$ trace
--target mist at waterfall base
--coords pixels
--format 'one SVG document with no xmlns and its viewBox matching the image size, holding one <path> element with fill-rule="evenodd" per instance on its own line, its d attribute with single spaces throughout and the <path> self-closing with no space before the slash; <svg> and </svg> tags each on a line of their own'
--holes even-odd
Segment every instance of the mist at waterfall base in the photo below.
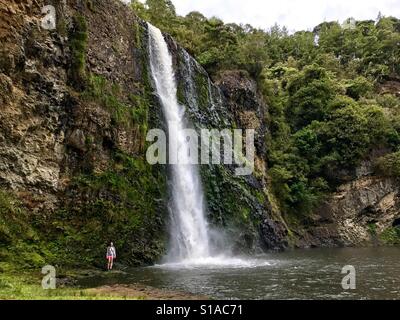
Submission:
<svg viewBox="0 0 400 320">
<path fill-rule="evenodd" d="M 170 166 L 170 179 L 169 183 L 171 195 L 171 199 L 169 203 L 170 219 L 170 240 L 168 252 L 161 266 L 168 267 L 214 266 L 219 267 L 247 267 L 263 265 L 268 265 L 268 261 L 257 259 L 246 259 L 232 256 L 226 249 L 222 253 L 214 243 L 223 241 L 222 232 L 213 232 L 210 228 L 206 219 L 204 197 L 199 171 L 197 165 L 175 164 Z M 174 123 L 167 129 L 174 137 L 181 155 L 186 155 L 187 142 L 184 130 L 188 127 L 189 123 L 185 115 L 185 107 L 178 103 L 177 94 L 177 86 L 173 69 L 172 58 L 165 40 L 160 30 L 148 23 L 149 39 L 149 51 L 151 72 L 155 89 L 161 103 L 166 123 Z"/>
</svg>

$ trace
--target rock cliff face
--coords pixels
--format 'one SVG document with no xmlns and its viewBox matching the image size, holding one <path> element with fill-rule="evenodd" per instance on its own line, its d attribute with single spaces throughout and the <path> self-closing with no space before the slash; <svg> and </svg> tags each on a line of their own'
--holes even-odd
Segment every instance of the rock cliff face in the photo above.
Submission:
<svg viewBox="0 0 400 320">
<path fill-rule="evenodd" d="M 102 262 L 104 244 L 112 239 L 120 246 L 121 260 L 129 264 L 150 263 L 163 254 L 165 239 L 165 173 L 163 168 L 151 167 L 143 159 L 145 134 L 148 126 L 157 124 L 159 115 L 150 89 L 147 71 L 145 35 L 142 23 L 120 1 L 52 1 L 58 12 L 57 30 L 48 31 L 41 28 L 42 8 L 48 3 L 44 1 L 0 1 L 0 38 L 1 42 L 0 61 L 1 114 L 0 121 L 0 187 L 17 197 L 28 214 L 30 223 L 36 227 L 40 240 L 46 243 L 44 251 L 52 253 L 52 260 L 68 263 L 87 263 Z M 9 251 L 13 243 L 7 243 Z"/>
<path fill-rule="evenodd" d="M 0 0 L 0 191 L 18 199 L 20 204 L 0 202 L 0 219 L 7 220 L 10 214 L 9 208 L 14 205 L 28 214 L 25 222 L 33 226 L 37 236 L 17 234 L 11 235 L 8 229 L 0 229 L 0 257 L 6 259 L 12 250 L 22 250 L 14 244 L 20 239 L 27 239 L 41 248 L 38 252 L 46 261 L 64 264 L 95 264 L 102 261 L 104 244 L 112 239 L 117 244 L 121 261 L 126 264 L 153 263 L 165 253 L 167 212 L 166 167 L 148 165 L 145 159 L 145 136 L 148 128 L 163 127 L 162 113 L 152 89 L 148 66 L 146 24 L 118 0 L 54 0 L 49 2 L 57 9 L 57 30 L 49 31 L 41 28 L 42 9 L 48 2 L 40 0 Z M 269 191 L 265 143 L 267 107 L 250 77 L 243 71 L 225 71 L 213 83 L 203 68 L 171 38 L 165 35 L 173 56 L 178 84 L 178 98 L 187 108 L 191 121 L 196 128 L 254 128 L 256 133 L 255 171 L 251 176 L 237 177 L 229 165 L 202 165 L 201 169 L 210 219 L 217 233 L 223 232 L 230 240 L 233 252 L 246 252 L 264 249 L 282 249 L 292 244 L 299 247 L 364 244 L 399 219 L 399 181 L 372 176 L 369 172 L 344 183 L 326 204 L 311 217 L 308 225 L 287 225 Z"/>
<path fill-rule="evenodd" d="M 363 177 L 340 187 L 333 197 L 329 204 L 328 211 L 331 210 L 333 217 L 336 221 L 338 229 L 338 233 L 344 245 L 356 245 L 365 243 L 371 240 L 371 227 L 375 225 L 377 233 L 380 233 L 392 225 L 399 216 L 400 202 L 399 186 L 398 181 L 376 177 Z"/>
<path fill-rule="evenodd" d="M 387 230 L 398 225 L 400 214 L 400 185 L 398 179 L 374 175 L 373 164 L 373 159 L 377 157 L 380 153 L 375 154 L 372 151 L 372 157 L 361 164 L 354 172 L 345 174 L 347 182 L 342 183 L 323 205 L 317 209 L 311 219 L 308 227 L 302 230 L 307 230 L 300 238 L 299 245 L 320 246 L 343 246 L 366 245 L 376 245 L 385 240 L 381 237 Z"/>
</svg>

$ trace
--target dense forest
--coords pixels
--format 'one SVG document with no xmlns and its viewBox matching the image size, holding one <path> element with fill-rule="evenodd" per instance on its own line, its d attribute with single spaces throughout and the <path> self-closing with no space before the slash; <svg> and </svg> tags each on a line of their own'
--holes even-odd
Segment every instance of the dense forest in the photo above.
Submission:
<svg viewBox="0 0 400 320">
<path fill-rule="evenodd" d="M 400 131 L 399 94 L 385 87 L 400 80 L 400 19 L 379 15 L 376 20 L 356 21 L 350 18 L 342 24 L 335 22 L 323 22 L 310 31 L 298 31 L 290 34 L 286 28 L 275 25 L 267 30 L 256 29 L 250 25 L 226 24 L 217 17 L 207 18 L 198 12 L 192 12 L 184 17 L 177 15 L 172 2 L 168 0 L 148 0 L 144 3 L 132 0 L 132 6 L 137 14 L 170 34 L 194 56 L 215 80 L 222 70 L 238 69 L 247 71 L 249 75 L 257 81 L 258 86 L 269 106 L 269 132 L 266 138 L 268 149 L 268 162 L 272 187 L 284 211 L 298 215 L 305 215 L 318 205 L 327 193 L 333 190 L 341 182 L 340 170 L 353 168 L 376 147 L 386 150 L 386 156 L 376 161 L 376 169 L 386 175 L 400 175 Z"/>
</svg>

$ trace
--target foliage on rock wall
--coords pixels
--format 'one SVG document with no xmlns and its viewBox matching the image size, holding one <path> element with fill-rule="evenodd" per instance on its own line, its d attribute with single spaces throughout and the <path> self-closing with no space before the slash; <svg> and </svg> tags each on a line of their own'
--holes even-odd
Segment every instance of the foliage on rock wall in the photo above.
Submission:
<svg viewBox="0 0 400 320">
<path fill-rule="evenodd" d="M 384 156 L 377 160 L 376 166 L 379 172 L 387 176 L 400 177 L 400 151 L 398 151 Z"/>
<path fill-rule="evenodd" d="M 85 91 L 81 94 L 84 101 L 99 103 L 101 105 L 111 114 L 112 124 L 116 126 L 122 126 L 125 128 L 132 129 L 135 131 L 133 139 L 140 145 L 140 151 L 144 152 L 145 137 L 147 133 L 149 122 L 149 100 L 146 95 L 146 93 L 136 94 L 130 94 L 127 101 L 123 101 L 122 94 L 122 90 L 118 84 L 111 83 L 101 76 L 93 74 L 90 74 L 87 81 L 87 85 Z"/>
<path fill-rule="evenodd" d="M 45 265 L 46 258 L 51 256 L 45 243 L 41 241 L 38 233 L 33 225 L 34 219 L 24 207 L 13 193 L 0 189 L 0 270 L 15 266 L 20 268 L 33 267 L 41 267 Z"/>
<path fill-rule="evenodd" d="M 71 58 L 69 73 L 69 80 L 72 86 L 78 89 L 84 88 L 86 79 L 86 55 L 88 36 L 88 28 L 86 20 L 84 16 L 80 15 L 75 15 L 72 20 L 72 27 L 69 31 L 69 43 Z"/>
<path fill-rule="evenodd" d="M 400 229 L 397 225 L 396 227 L 390 227 L 386 229 L 380 234 L 379 238 L 384 244 L 391 245 L 400 245 Z"/>
<path fill-rule="evenodd" d="M 222 229 L 225 235 L 231 244 L 231 248 L 223 248 L 237 251 L 246 251 L 257 248 L 261 243 L 258 243 L 259 235 L 259 226 L 265 211 L 265 198 L 262 188 L 255 188 L 248 183 L 244 178 L 235 176 L 226 166 L 220 165 L 214 165 L 210 166 L 203 166 L 201 171 L 207 203 L 207 209 L 210 214 L 209 218 L 213 225 L 217 226 Z"/>
<path fill-rule="evenodd" d="M 58 234 L 54 240 L 64 252 L 66 261 L 76 264 L 92 264 L 100 266 L 105 256 L 104 248 L 112 240 L 118 249 L 118 259 L 131 265 L 150 263 L 163 255 L 165 241 L 164 228 L 165 218 L 163 214 L 165 187 L 165 174 L 158 168 L 150 165 L 141 157 L 130 156 L 116 150 L 109 165 L 108 169 L 101 173 L 89 172 L 83 172 L 76 177 L 68 189 L 68 199 L 63 208 L 57 214 L 57 219 L 53 221 L 49 236 Z"/>
<path fill-rule="evenodd" d="M 46 264 L 61 266 L 95 266 L 104 267 L 106 245 L 113 240 L 118 250 L 118 262 L 128 265 L 150 264 L 160 258 L 165 253 L 166 193 L 166 174 L 164 168 L 149 165 L 145 160 L 146 134 L 150 125 L 159 126 L 160 119 L 150 85 L 148 70 L 146 35 L 143 26 L 136 21 L 131 30 L 136 41 L 133 50 L 134 59 L 135 83 L 128 83 L 101 72 L 103 68 L 96 69 L 97 73 L 88 65 L 89 27 L 91 34 L 98 31 L 86 21 L 93 21 L 92 13 L 96 11 L 95 4 L 89 12 L 85 11 L 85 15 L 73 14 L 68 28 L 68 49 L 65 54 L 68 81 L 65 85 L 63 105 L 68 112 L 60 127 L 66 137 L 62 162 L 60 166 L 63 187 L 56 191 L 57 204 L 38 213 L 29 212 L 29 202 L 21 195 L 21 202 L 16 200 L 20 195 L 0 191 L 0 260 L 5 264 L 0 267 L 42 267 Z"/>
</svg>

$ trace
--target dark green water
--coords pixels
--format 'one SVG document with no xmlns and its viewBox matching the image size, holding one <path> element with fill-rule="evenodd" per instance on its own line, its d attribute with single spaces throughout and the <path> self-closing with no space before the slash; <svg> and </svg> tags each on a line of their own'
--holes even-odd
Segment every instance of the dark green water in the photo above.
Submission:
<svg viewBox="0 0 400 320">
<path fill-rule="evenodd" d="M 358 248 L 298 250 L 269 254 L 248 259 L 244 265 L 238 262 L 227 265 L 173 265 L 131 269 L 126 275 L 109 275 L 105 278 L 87 278 L 81 284 L 88 286 L 119 283 L 139 283 L 151 286 L 205 295 L 215 298 L 228 299 L 400 299 L 400 248 L 387 248 Z M 342 268 L 346 265 L 354 265 L 356 272 L 356 290 L 343 290 L 341 283 L 345 274 L 341 274 Z"/>
</svg>

